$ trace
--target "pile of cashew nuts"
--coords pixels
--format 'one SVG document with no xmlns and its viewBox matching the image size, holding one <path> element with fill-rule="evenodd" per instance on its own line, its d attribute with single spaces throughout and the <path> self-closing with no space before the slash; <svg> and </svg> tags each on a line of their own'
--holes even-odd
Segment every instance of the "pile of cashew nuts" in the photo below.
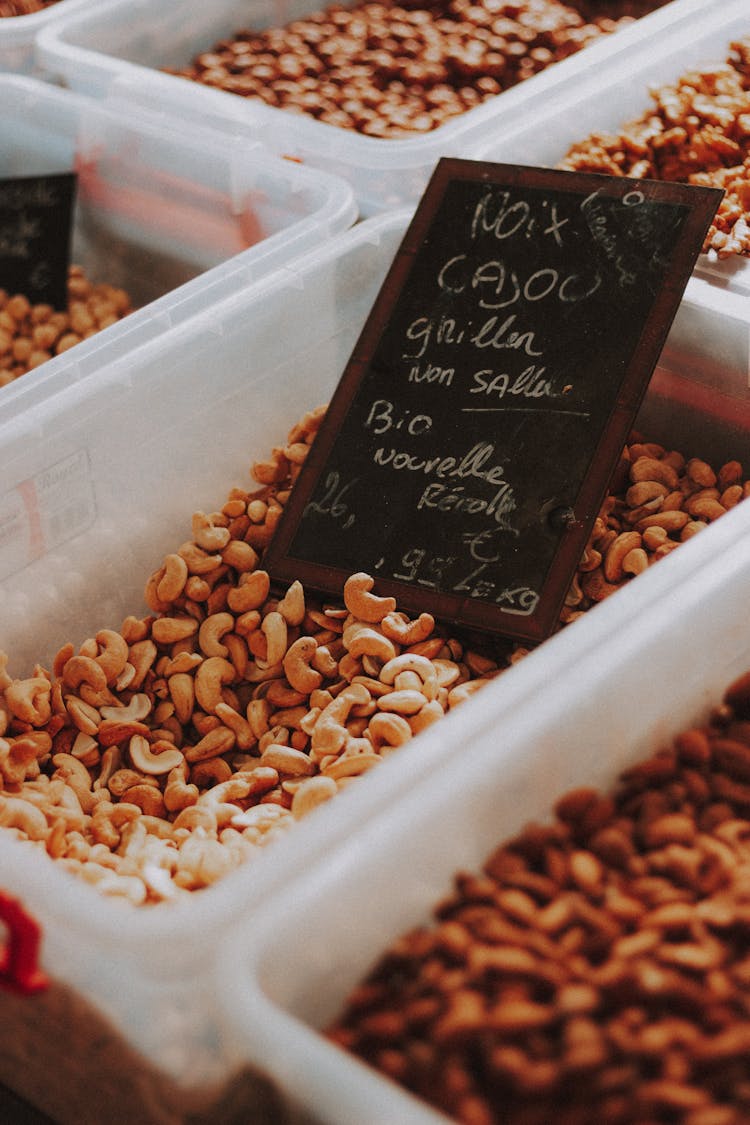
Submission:
<svg viewBox="0 0 750 1125">
<path fill-rule="evenodd" d="M 7 655 L 0 652 L 0 826 L 106 893 L 139 904 L 170 900 L 214 883 L 396 751 L 526 653 L 522 646 L 479 649 L 425 612 L 410 618 L 391 597 L 379 596 L 369 574 L 350 575 L 338 604 L 309 597 L 298 580 L 276 592 L 261 562 L 324 412 L 321 408 L 306 414 L 268 460 L 253 464 L 254 490 L 233 488 L 219 512 L 193 514 L 191 538 L 167 556 L 145 584 L 146 616 L 127 616 L 119 629 L 103 628 L 76 648 L 69 642 L 59 650 L 49 670 L 38 664 L 25 679 L 10 676 Z M 625 449 L 615 485 L 597 519 L 560 617 L 565 625 L 744 498 L 750 490 L 738 461 L 728 462 L 715 472 L 706 462 L 639 440 Z"/>
</svg>

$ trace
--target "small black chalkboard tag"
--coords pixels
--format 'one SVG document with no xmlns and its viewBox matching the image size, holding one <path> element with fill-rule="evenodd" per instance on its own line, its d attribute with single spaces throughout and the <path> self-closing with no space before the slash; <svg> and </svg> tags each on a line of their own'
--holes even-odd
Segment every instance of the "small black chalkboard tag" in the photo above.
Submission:
<svg viewBox="0 0 750 1125">
<path fill-rule="evenodd" d="M 401 608 L 533 643 L 555 630 L 564 598 L 722 193 L 717 189 L 445 158 L 438 164 L 352 354 L 263 563 L 277 582 L 298 578 L 313 588 L 339 596 L 348 574 L 365 571 L 374 577 L 376 593 L 395 595 Z"/>
<path fill-rule="evenodd" d="M 56 174 L 0 180 L 0 286 L 10 294 L 22 293 L 33 303 L 48 303 L 58 310 L 67 308 L 67 287 L 76 181 L 75 173 Z"/>
</svg>

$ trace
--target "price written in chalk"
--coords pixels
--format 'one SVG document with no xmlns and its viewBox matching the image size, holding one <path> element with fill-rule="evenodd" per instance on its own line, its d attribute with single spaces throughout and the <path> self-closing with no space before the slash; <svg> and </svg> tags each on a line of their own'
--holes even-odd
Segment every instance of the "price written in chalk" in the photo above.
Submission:
<svg viewBox="0 0 750 1125">
<path fill-rule="evenodd" d="M 533 641 L 550 632 L 721 193 L 714 190 L 449 159 L 439 163 L 347 366 L 266 559 L 273 576 L 302 576 L 313 586 L 334 592 L 350 572 L 366 570 L 404 606 Z"/>
</svg>

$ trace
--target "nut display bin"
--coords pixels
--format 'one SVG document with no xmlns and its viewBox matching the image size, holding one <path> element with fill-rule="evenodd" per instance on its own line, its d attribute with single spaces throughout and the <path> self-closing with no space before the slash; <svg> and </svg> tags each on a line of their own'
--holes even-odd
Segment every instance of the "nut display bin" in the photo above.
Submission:
<svg viewBox="0 0 750 1125">
<path fill-rule="evenodd" d="M 513 119 L 505 117 L 474 154 L 474 158 L 524 164 L 554 166 L 564 158 L 572 144 L 582 140 L 594 131 L 617 132 L 621 126 L 643 114 L 650 107 L 649 88 L 666 86 L 693 68 L 711 67 L 726 60 L 732 40 L 750 33 L 750 8 L 744 0 L 732 0 L 714 5 L 699 18 L 672 27 L 668 35 L 656 36 L 647 50 L 626 50 L 608 60 L 606 72 L 587 71 L 557 87 L 554 99 L 547 99 L 530 89 L 524 116 Z M 750 262 L 744 257 L 712 262 L 704 254 L 697 263 L 696 274 L 730 293 L 737 293 L 745 299 L 750 294 Z"/>
<path fill-rule="evenodd" d="M 593 667 L 594 679 L 574 684 L 593 710 L 606 674 L 637 640 L 659 646 L 668 607 L 681 608 L 682 587 L 694 575 L 712 589 L 749 534 L 750 509 L 740 505 L 582 618 L 559 633 L 456 710 L 223 881 L 182 901 L 141 909 L 102 897 L 31 845 L 0 832 L 0 890 L 16 898 L 41 927 L 41 964 L 52 986 L 25 997 L 0 988 L 0 1080 L 65 1125 L 82 1121 L 270 1123 L 286 1115 L 274 1079 L 298 1096 L 302 1088 L 283 1060 L 295 1057 L 298 1075 L 310 1075 L 310 1064 L 297 1055 L 297 1017 L 275 1012 L 249 977 L 244 950 L 227 960 L 221 943 L 273 899 L 306 950 L 306 977 L 320 982 L 336 971 L 341 989 L 413 910 L 422 911 L 437 882 L 424 879 L 424 862 L 376 865 L 357 829 L 374 816 L 372 831 L 387 839 L 393 803 L 412 794 L 416 811 L 435 808 L 433 795 L 460 742 L 479 791 L 482 755 L 493 762 L 492 782 L 509 808 L 532 809 L 524 768 L 533 772 L 540 809 L 569 775 L 596 778 L 616 765 L 615 760 L 546 756 L 525 735 L 556 718 L 567 667 Z M 100 628 L 118 627 L 126 615 L 145 613 L 144 583 L 165 555 L 188 537 L 194 510 L 213 511 L 234 484 L 249 485 L 249 465 L 281 441 L 303 412 L 330 398 L 412 214 L 404 210 L 363 221 L 232 294 L 66 383 L 60 379 L 31 411 L 12 401 L 0 415 L 0 648 L 10 653 L 9 674 L 26 677 L 37 660 L 47 666 L 65 641 L 78 645 Z M 745 381 L 711 374 L 712 385 L 664 367 L 654 378 L 641 421 L 656 440 L 685 443 L 697 456 L 750 458 L 750 392 Z M 449 819 L 432 826 L 436 845 L 426 862 L 441 879 L 452 856 L 453 825 L 473 857 L 485 847 L 483 802 L 476 816 L 456 800 Z M 277 940 L 276 980 L 268 979 L 268 956 L 263 961 L 264 984 L 282 1005 L 298 991 L 302 1015 L 318 1018 L 299 966 L 286 961 L 290 936 Z M 324 920 L 299 878 L 314 862 L 329 882 L 342 872 L 341 904 Z M 331 1121 L 374 1121 L 375 1108 L 345 1116 L 360 1088 L 346 1077 L 328 1092 Z M 693 618 L 671 668 L 688 668 L 698 637 Z M 650 703 L 631 703 L 626 722 L 647 729 Z M 708 345 L 727 325 L 704 311 L 701 321 Z M 242 1022 L 256 995 L 258 1013 L 269 1013 L 269 1030 Z M 412 810 L 406 818 L 394 812 L 393 840 L 407 839 Z M 359 899 L 349 898 L 354 858 L 362 862 Z M 659 679 L 643 671 L 644 701 L 656 696 Z M 302 1029 L 298 1032 L 316 1060 L 324 1047 Z M 685 342 L 676 322 L 665 355 Z M 336 941 L 320 946 L 314 938 L 327 924 Z M 365 918 L 372 926 L 353 955 L 348 940 L 362 937 Z M 509 731 L 499 751 L 493 733 L 501 722 Z M 320 1102 L 322 1078 L 309 1088 L 309 1103 Z M 673 672 L 680 692 L 696 679 Z M 410 1120 L 384 1113 L 382 1122 Z M 231 990 L 239 989 L 230 1020 Z M 321 1002 L 331 1013 L 334 993 Z"/>
<path fill-rule="evenodd" d="M 240 27 L 279 27 L 327 6 L 315 0 L 298 0 L 292 4 L 259 0 L 219 0 L 208 6 L 200 0 L 164 0 L 157 5 L 145 0 L 100 0 L 95 10 L 83 12 L 41 34 L 36 44 L 40 65 L 72 87 L 100 97 L 117 92 L 133 99 L 158 103 L 164 111 L 186 118 L 205 117 L 234 136 L 253 136 L 278 153 L 289 154 L 343 176 L 352 183 L 363 215 L 417 201 L 439 156 L 471 156 L 473 148 L 495 132 L 498 125 L 524 114 L 526 101 L 533 89 L 541 99 L 556 97 L 557 84 L 591 72 L 607 75 L 610 64 L 630 47 L 629 58 L 697 20 L 706 19 L 716 0 L 673 0 L 663 8 L 576 54 L 423 136 L 393 140 L 376 139 L 316 121 L 310 117 L 269 107 L 257 100 L 245 99 L 157 71 L 160 67 L 182 65 Z"/>
<path fill-rule="evenodd" d="M 135 313 L 0 389 L 3 410 L 16 395 L 28 405 L 41 398 L 56 379 L 71 380 L 100 363 L 101 348 L 128 349 L 283 263 L 293 255 L 348 227 L 357 218 L 352 189 L 339 178 L 274 157 L 254 144 L 229 147 L 204 132 L 176 133 L 145 110 L 120 114 L 102 104 L 29 77 L 0 75 L 0 177 L 27 176 L 74 170 L 79 174 L 73 231 L 72 261 L 82 265 L 91 279 L 123 287 L 130 294 Z"/>
<path fill-rule="evenodd" d="M 360 826 L 332 856 L 310 868 L 286 892 L 289 901 L 276 900 L 237 927 L 222 948 L 221 962 L 235 967 L 231 980 L 220 974 L 216 987 L 231 1019 L 230 1039 L 239 1056 L 249 1053 L 276 1081 L 300 1112 L 298 1120 L 323 1125 L 384 1125 L 391 1122 L 434 1125 L 448 1120 L 328 1041 L 317 1031 L 339 1015 L 350 992 L 394 941 L 413 927 L 429 921 L 432 908 L 450 893 L 455 872 L 478 870 L 496 847 L 532 821 L 550 821 L 553 802 L 572 786 L 611 786 L 621 770 L 654 752 L 691 724 L 704 722 L 733 678 L 750 668 L 750 636 L 745 615 L 736 611 L 750 596 L 750 539 L 744 536 L 733 551 L 716 557 L 711 565 L 665 595 L 565 669 L 551 675 L 543 691 L 531 700 L 496 709 L 484 722 L 461 732 L 461 749 L 424 774 L 420 786 L 405 786 L 390 808 Z M 294 925 L 289 925 L 289 902 L 294 902 Z"/>
<path fill-rule="evenodd" d="M 59 0 L 49 7 L 27 15 L 0 18 L 0 70 L 26 74 L 35 72 L 35 58 L 34 47 L 37 34 L 51 23 L 78 10 L 91 5 L 92 0 Z"/>
</svg>

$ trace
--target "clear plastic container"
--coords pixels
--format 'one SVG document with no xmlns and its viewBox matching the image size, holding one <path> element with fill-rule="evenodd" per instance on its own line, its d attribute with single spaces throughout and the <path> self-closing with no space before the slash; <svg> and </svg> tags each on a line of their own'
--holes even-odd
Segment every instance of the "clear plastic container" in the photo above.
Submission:
<svg viewBox="0 0 750 1125">
<path fill-rule="evenodd" d="M 668 85 L 693 68 L 713 67 L 726 61 L 732 40 L 750 34 L 750 8 L 744 0 L 730 0 L 714 6 L 688 23 L 675 24 L 668 34 L 657 35 L 647 49 L 626 51 L 608 61 L 605 73 L 588 71 L 558 86 L 554 99 L 547 99 L 531 90 L 523 117 L 498 119 L 495 130 L 474 154 L 476 158 L 522 164 L 555 166 L 565 157 L 571 146 L 598 131 L 617 133 L 624 124 L 640 116 L 651 107 L 649 89 Z M 712 262 L 704 254 L 698 261 L 695 273 L 718 287 L 722 293 L 740 295 L 744 300 L 750 293 L 750 260 L 739 257 Z"/>
<path fill-rule="evenodd" d="M 455 873 L 479 870 L 497 846 L 533 822 L 550 822 L 554 801 L 570 788 L 593 785 L 608 791 L 622 770 L 651 755 L 681 731 L 705 722 L 734 678 L 750 669 L 750 633 L 742 608 L 750 595 L 750 537 L 745 533 L 728 549 L 628 620 L 620 616 L 600 643 L 568 662 L 554 659 L 550 644 L 528 659 L 547 666 L 548 681 L 522 700 L 496 698 L 497 707 L 482 722 L 461 727 L 460 718 L 443 736 L 454 739 L 454 753 L 444 753 L 437 765 L 424 754 L 425 770 L 419 785 L 404 785 L 390 805 L 356 827 L 341 845 L 233 931 L 222 946 L 221 963 L 234 965 L 235 974 L 217 976 L 217 994 L 230 1018 L 228 1038 L 239 1058 L 251 1058 L 285 1094 L 295 1121 L 324 1125 L 440 1124 L 448 1119 L 325 1038 L 321 1031 L 343 1012 L 348 995 L 399 937 L 430 919 L 434 907 L 451 893 Z M 528 671 L 520 664 L 507 675 Z M 671 421 L 679 429 L 679 409 Z"/>
<path fill-rule="evenodd" d="M 0 389 L 0 402 L 5 410 L 13 398 L 30 405 L 44 396 L 55 382 L 74 380 L 101 363 L 102 347 L 117 355 L 181 321 L 353 223 L 358 213 L 351 189 L 342 179 L 274 157 L 254 143 L 230 148 L 202 130 L 173 131 L 146 109 L 119 114 L 102 104 L 30 77 L 0 75 L 0 177 L 27 176 L 74 170 L 79 176 L 73 228 L 72 261 L 81 265 L 92 280 L 120 286 L 128 292 L 136 312 Z"/>
<path fill-rule="evenodd" d="M 24 74 L 34 73 L 36 69 L 35 54 L 34 50 L 36 37 L 41 30 L 56 20 L 71 14 L 91 4 L 91 0 L 59 0 L 49 7 L 26 15 L 0 18 L 0 70 Z"/>
<path fill-rule="evenodd" d="M 473 764 L 481 754 L 507 769 L 506 801 L 527 808 L 528 732 L 555 719 L 567 668 L 593 665 L 590 708 L 610 667 L 616 671 L 631 642 L 660 644 L 667 607 L 681 606 L 682 588 L 697 573 L 709 590 L 750 533 L 750 507 L 739 506 L 502 675 L 415 741 L 224 880 L 186 900 L 142 910 L 103 897 L 34 848 L 0 833 L 0 889 L 16 897 L 42 928 L 42 965 L 52 987 L 23 997 L 0 989 L 0 1080 L 64 1125 L 83 1122 L 273 1122 L 288 1113 L 274 1083 L 320 1109 L 323 1122 L 376 1120 L 377 1102 L 360 1101 L 361 1087 L 346 1077 L 326 1093 L 327 1055 L 315 1082 L 310 1070 L 324 1047 L 283 1005 L 317 1019 L 313 996 L 336 973 L 340 996 L 365 961 L 413 912 L 425 909 L 436 879 L 410 862 L 378 862 L 368 851 L 368 820 L 377 836 L 405 840 L 418 818 L 397 812 L 397 799 L 422 809 L 461 743 L 472 778 L 482 775 Z M 250 464 L 281 442 L 302 413 L 329 399 L 401 240 L 411 213 L 403 210 L 364 221 L 209 306 L 82 373 L 75 383 L 58 380 L 30 411 L 13 401 L 0 414 L 0 648 L 10 653 L 10 675 L 27 676 L 37 661 L 47 666 L 68 639 L 77 645 L 101 627 L 117 628 L 128 613 L 145 614 L 144 583 L 168 552 L 188 537 L 192 512 L 220 506 L 233 484 L 248 485 Z M 711 385 L 663 367 L 651 384 L 642 421 L 650 434 L 712 458 L 750 457 L 750 394 L 746 380 L 713 374 Z M 267 996 L 253 983 L 244 949 L 228 960 L 222 943 L 273 900 L 293 937 L 277 937 L 276 977 L 269 979 L 269 953 L 256 962 Z M 473 856 L 484 846 L 482 803 L 468 820 L 463 802 L 455 802 L 447 830 L 432 825 L 443 843 L 427 856 L 438 878 L 452 861 L 453 824 Z M 299 879 L 313 864 L 328 893 L 341 872 L 341 901 L 324 915 Z M 563 758 L 558 766 L 537 777 L 539 807 L 586 762 Z M 665 675 L 683 692 L 698 631 L 692 627 Z M 721 314 L 702 313 L 705 350 L 727 329 Z M 675 323 L 663 358 L 688 343 Z M 624 714 L 627 723 L 647 724 L 650 703 Z M 305 965 L 286 959 L 293 939 L 306 947 Z M 321 1014 L 332 1014 L 333 993 L 320 991 Z M 497 751 L 494 731 L 508 722 L 507 744 Z M 643 689 L 653 694 L 665 683 L 648 674 Z M 357 863 L 362 864 L 358 898 L 351 894 Z M 315 943 L 325 926 L 334 944 Z M 411 1120 L 383 1113 L 381 1122 Z"/>
<path fill-rule="evenodd" d="M 371 138 L 272 107 L 158 72 L 159 67 L 182 65 L 240 27 L 279 27 L 326 6 L 313 0 L 298 0 L 293 4 L 263 0 L 220 0 L 208 6 L 200 0 L 163 0 L 158 6 L 147 0 L 100 0 L 95 11 L 82 12 L 40 35 L 36 46 L 41 66 L 74 88 L 99 97 L 115 94 L 160 105 L 163 111 L 193 120 L 201 116 L 234 137 L 251 136 L 278 153 L 292 155 L 351 181 L 363 215 L 417 201 L 439 156 L 467 156 L 508 120 L 519 116 L 533 91 L 540 99 L 554 98 L 559 84 L 576 81 L 579 74 L 607 75 L 611 60 L 656 51 L 660 42 L 680 29 L 713 18 L 716 0 L 677 0 L 586 49 L 423 136 L 394 140 Z"/>
</svg>

